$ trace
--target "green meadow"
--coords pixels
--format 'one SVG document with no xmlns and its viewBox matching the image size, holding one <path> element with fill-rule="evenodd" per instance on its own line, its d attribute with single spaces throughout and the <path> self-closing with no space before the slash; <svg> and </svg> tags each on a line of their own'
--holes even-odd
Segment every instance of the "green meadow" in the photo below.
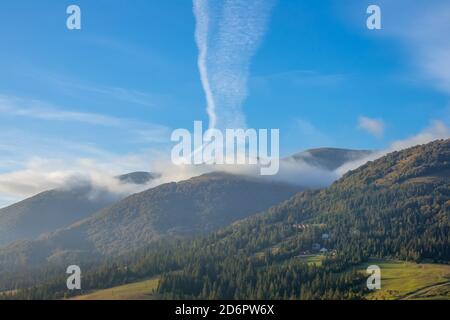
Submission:
<svg viewBox="0 0 450 320">
<path fill-rule="evenodd" d="M 154 292 L 156 291 L 159 282 L 159 278 L 153 278 L 142 281 L 119 286 L 107 289 L 99 290 L 85 295 L 79 296 L 74 298 L 74 300 L 151 300 L 155 298 Z"/>
<path fill-rule="evenodd" d="M 360 268 L 364 272 L 368 265 L 378 265 L 381 269 L 381 289 L 370 293 L 365 298 L 375 300 L 422 299 L 450 299 L 450 265 L 440 264 L 430 264 L 426 263 L 422 264 L 391 260 L 371 260 Z"/>
</svg>

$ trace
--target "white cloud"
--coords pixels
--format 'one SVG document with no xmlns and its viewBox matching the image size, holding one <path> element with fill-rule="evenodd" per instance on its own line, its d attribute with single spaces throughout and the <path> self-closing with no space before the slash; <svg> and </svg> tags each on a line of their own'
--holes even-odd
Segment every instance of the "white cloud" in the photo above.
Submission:
<svg viewBox="0 0 450 320">
<path fill-rule="evenodd" d="M 27 117 L 46 120 L 63 121 L 70 121 L 81 122 L 94 125 L 117 126 L 121 126 L 121 120 L 113 117 L 92 113 L 69 111 L 58 109 L 48 104 L 38 100 L 29 99 L 0 95 L 0 113 L 6 115 Z"/>
<path fill-rule="evenodd" d="M 140 105 L 148 107 L 156 107 L 155 101 L 161 100 L 161 96 L 150 94 L 136 90 L 132 90 L 124 88 L 116 87 L 104 87 L 89 85 L 84 85 L 75 83 L 71 83 L 66 81 L 61 81 L 60 85 L 64 87 L 68 87 L 74 89 L 91 92 L 95 94 L 99 94 L 115 100 L 123 101 L 128 103 Z"/>
<path fill-rule="evenodd" d="M 416 145 L 425 144 L 438 139 L 446 139 L 450 137 L 450 128 L 446 126 L 444 122 L 440 121 L 433 121 L 429 127 L 417 134 L 413 136 L 403 140 L 398 140 L 393 142 L 388 150 L 390 152 L 396 151 L 411 147 Z"/>
<path fill-rule="evenodd" d="M 258 47 L 265 32 L 266 26 L 274 0 L 226 0 L 222 2 L 210 2 L 206 0 L 193 0 L 193 9 L 197 24 L 196 25 L 195 37 L 199 52 L 198 63 L 202 84 L 205 92 L 207 103 L 207 112 L 210 118 L 210 128 L 218 127 L 219 129 L 230 128 L 245 128 L 245 118 L 242 112 L 242 105 L 247 96 L 247 84 L 250 62 Z"/>
<path fill-rule="evenodd" d="M 6 173 L 0 174 L 0 195 L 4 203 L 9 199 L 16 201 L 36 194 L 48 190 L 58 188 L 71 188 L 80 184 L 90 184 L 93 188 L 93 196 L 95 196 L 95 190 L 107 191 L 111 194 L 126 195 L 144 190 L 151 185 L 140 185 L 124 184 L 113 177 L 125 173 L 149 169 L 149 163 L 147 158 L 143 155 L 126 155 L 105 159 L 106 163 L 98 159 L 88 158 L 62 159 L 33 157 L 28 160 L 22 168 Z"/>
<path fill-rule="evenodd" d="M 87 157 L 69 158 L 32 157 L 22 167 L 8 173 L 0 174 L 0 206 L 8 204 L 48 189 L 57 188 L 70 188 L 80 182 L 89 183 L 98 190 L 106 190 L 114 194 L 126 195 L 144 190 L 165 183 L 184 180 L 206 173 L 216 171 L 223 171 L 232 173 L 259 176 L 259 168 L 255 166 L 233 166 L 229 165 L 215 166 L 202 165 L 198 166 L 174 166 L 167 154 L 160 151 L 155 151 L 141 154 L 115 155 L 98 150 L 98 155 L 104 155 L 94 158 Z M 417 134 L 406 139 L 395 141 L 386 149 L 375 153 L 364 159 L 347 163 L 333 172 L 311 166 L 304 162 L 285 159 L 280 162 L 280 171 L 276 176 L 264 177 L 260 178 L 287 182 L 308 187 L 318 188 L 327 186 L 347 172 L 356 168 L 369 161 L 374 160 L 391 152 L 426 143 L 438 139 L 450 137 L 450 129 L 442 121 L 434 121 L 429 127 Z M 144 186 L 124 185 L 112 177 L 128 172 L 143 170 L 160 173 L 161 177 Z"/>
<path fill-rule="evenodd" d="M 446 0 L 424 1 L 418 1 L 413 3 L 407 0 L 387 1 L 389 0 L 378 0 L 383 14 L 383 29 L 382 33 L 399 40 L 406 48 L 405 53 L 410 57 L 411 61 L 416 67 L 420 74 L 421 79 L 450 95 L 450 37 L 446 31 L 450 29 L 450 3 Z"/>
<path fill-rule="evenodd" d="M 384 130 L 385 126 L 383 120 L 379 119 L 375 119 L 363 116 L 361 116 L 358 120 L 358 128 L 366 131 L 372 135 L 378 138 L 382 138 L 384 134 Z"/>
<path fill-rule="evenodd" d="M 27 70 L 20 70 L 21 75 L 25 75 L 30 77 L 32 81 L 44 82 L 48 86 L 55 87 L 60 92 L 68 96 L 79 98 L 81 97 L 86 100 L 91 99 L 95 101 L 107 101 L 110 103 L 124 102 L 128 105 L 139 105 L 147 107 L 156 108 L 168 101 L 170 97 L 163 94 L 159 94 L 154 92 L 150 93 L 135 89 L 116 86 L 101 85 L 87 81 L 76 79 L 66 75 L 56 74 L 47 70 L 41 69 L 35 66 L 27 66 Z M 149 60 L 147 55 L 144 60 Z"/>
<path fill-rule="evenodd" d="M 123 150 L 121 155 L 104 149 L 96 144 L 95 135 L 88 141 L 77 140 L 77 136 L 70 138 L 65 135 L 53 135 L 38 134 L 25 128 L 13 128 L 9 126 L 0 129 L 0 202 L 4 205 L 11 201 L 25 198 L 46 190 L 70 186 L 75 181 L 80 181 L 88 182 L 94 186 L 115 193 L 126 194 L 137 191 L 140 187 L 119 184 L 113 177 L 122 174 L 134 171 L 145 171 L 150 169 L 151 150 L 141 150 L 136 154 L 128 154 Z M 120 143 L 135 144 L 143 144 L 148 148 L 162 149 L 166 147 L 170 141 L 170 128 L 162 125 L 152 124 L 134 120 L 118 118 L 100 114 L 68 111 L 41 101 L 8 96 L 0 94 L 0 115 L 10 117 L 23 117 L 45 121 L 72 122 L 96 126 L 111 127 L 105 132 L 115 138 L 124 138 Z"/>
<path fill-rule="evenodd" d="M 85 112 L 71 111 L 58 108 L 49 103 L 33 99 L 27 99 L 11 96 L 4 95 L 0 94 L 0 114 L 19 117 L 24 117 L 52 121 L 78 122 L 90 125 L 98 125 L 110 127 L 115 127 L 134 132 L 138 138 L 136 139 L 145 142 L 169 142 L 170 134 L 170 129 L 163 125 L 147 123 L 131 119 L 120 118 L 101 114 Z"/>
<path fill-rule="evenodd" d="M 202 174 L 217 171 L 235 174 L 251 176 L 261 179 L 274 181 L 285 182 L 310 188 L 319 188 L 328 186 L 339 177 L 338 173 L 315 167 L 310 165 L 305 162 L 291 159 L 281 159 L 279 172 L 273 176 L 260 176 L 260 165 L 173 165 L 169 159 L 162 157 L 152 163 L 152 167 L 158 172 L 162 174 L 161 178 L 153 183 L 157 184 L 185 180 Z"/>
<path fill-rule="evenodd" d="M 410 21 L 414 21 L 416 26 L 413 31 L 411 25 L 405 25 L 403 30 L 399 33 L 407 42 L 412 49 L 411 51 L 416 59 L 417 63 L 424 73 L 426 77 L 432 81 L 436 87 L 450 94 L 450 38 L 445 30 L 450 30 L 450 5 L 447 0 L 447 3 L 441 2 L 434 3 L 427 2 L 427 7 L 422 10 L 416 12 L 410 17 Z"/>
<path fill-rule="evenodd" d="M 189 165 L 179 166 L 173 164 L 167 154 L 160 151 L 156 151 L 143 154 L 132 154 L 124 156 L 109 154 L 99 158 L 80 157 L 76 158 L 71 158 L 32 157 L 18 169 L 6 173 L 0 174 L 0 200 L 5 205 L 25 198 L 46 190 L 57 188 L 71 188 L 81 183 L 93 185 L 93 196 L 97 195 L 96 190 L 104 191 L 122 196 L 141 191 L 165 183 L 182 181 L 206 173 L 217 171 L 253 176 L 264 179 L 287 182 L 308 187 L 324 187 L 328 185 L 338 177 L 337 173 L 310 166 L 300 161 L 281 160 L 280 165 L 280 172 L 275 176 L 261 177 L 259 166 L 253 165 Z M 113 177 L 124 173 L 143 170 L 161 174 L 161 177 L 146 185 L 141 186 L 121 184 Z"/>
<path fill-rule="evenodd" d="M 335 171 L 340 175 L 344 174 L 350 170 L 353 170 L 366 163 L 366 162 L 375 160 L 387 154 L 392 152 L 401 150 L 418 145 L 424 144 L 440 139 L 446 139 L 450 138 L 450 128 L 446 126 L 444 122 L 440 121 L 433 121 L 430 126 L 426 128 L 417 134 L 412 136 L 405 139 L 395 141 L 391 143 L 389 147 L 383 150 L 375 152 L 369 156 L 365 158 L 355 161 L 347 163 L 342 166 Z"/>
</svg>

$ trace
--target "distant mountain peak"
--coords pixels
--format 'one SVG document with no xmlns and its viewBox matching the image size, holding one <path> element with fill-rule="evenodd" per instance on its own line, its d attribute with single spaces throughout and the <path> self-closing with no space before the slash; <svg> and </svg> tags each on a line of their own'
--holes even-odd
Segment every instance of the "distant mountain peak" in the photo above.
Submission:
<svg viewBox="0 0 450 320">
<path fill-rule="evenodd" d="M 297 153 L 287 158 L 288 161 L 301 161 L 309 165 L 321 168 L 327 170 L 333 171 L 337 169 L 346 163 L 352 161 L 359 160 L 368 156 L 375 151 L 369 150 L 358 150 L 328 147 L 324 147 L 320 148 L 309 149 L 302 152 Z"/>
<path fill-rule="evenodd" d="M 152 180 L 157 179 L 161 177 L 161 175 L 157 173 L 154 173 L 139 171 L 135 172 L 133 172 L 121 175 L 117 177 L 122 183 L 126 183 L 133 184 L 142 185 L 147 183 Z"/>
</svg>

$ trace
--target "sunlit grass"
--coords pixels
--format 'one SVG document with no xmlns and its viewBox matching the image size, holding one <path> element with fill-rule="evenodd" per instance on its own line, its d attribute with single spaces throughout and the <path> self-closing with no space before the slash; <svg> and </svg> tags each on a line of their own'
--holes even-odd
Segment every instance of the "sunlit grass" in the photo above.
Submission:
<svg viewBox="0 0 450 320">
<path fill-rule="evenodd" d="M 422 295 L 413 295 L 413 297 L 407 297 L 410 295 L 422 290 L 427 291 L 427 287 L 450 281 L 450 265 L 436 264 L 418 264 L 400 261 L 384 260 L 372 260 L 363 266 L 363 270 L 370 265 L 378 265 L 381 269 L 382 282 L 381 283 L 381 289 L 367 295 L 367 299 L 393 299 L 416 298 L 420 298 Z M 445 290 L 434 289 L 437 297 L 450 299 L 450 295 L 445 295 Z M 430 288 L 430 294 L 434 291 Z M 432 297 L 434 295 L 429 295 L 428 298 Z M 440 296 L 444 293 L 444 296 Z"/>
<path fill-rule="evenodd" d="M 146 280 L 140 282 L 132 283 L 111 288 L 97 291 L 84 295 L 73 298 L 76 300 L 150 300 L 155 298 L 154 293 L 158 287 L 159 278 L 154 278 Z"/>
</svg>

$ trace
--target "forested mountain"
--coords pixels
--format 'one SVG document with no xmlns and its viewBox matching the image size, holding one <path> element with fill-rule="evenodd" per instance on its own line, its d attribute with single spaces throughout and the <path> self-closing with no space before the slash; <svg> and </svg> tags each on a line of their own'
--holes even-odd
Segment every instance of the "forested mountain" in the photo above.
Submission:
<svg viewBox="0 0 450 320">
<path fill-rule="evenodd" d="M 359 292 L 354 286 L 353 278 L 357 279 L 357 275 L 341 274 L 350 266 L 372 257 L 387 257 L 417 261 L 428 261 L 448 263 L 450 259 L 450 139 L 393 153 L 350 172 L 327 189 L 301 193 L 264 214 L 222 231 L 210 239 L 208 256 L 198 257 L 184 266 L 182 272 L 170 273 L 163 277 L 159 290 L 172 296 L 189 296 L 199 298 L 217 297 L 222 298 L 250 297 L 267 298 L 311 298 L 352 297 Z M 312 252 L 315 242 L 330 252 L 321 269 L 313 272 L 300 263 L 303 254 Z"/>
<path fill-rule="evenodd" d="M 301 192 L 284 202 L 256 216 L 251 217 L 207 236 L 187 241 L 160 241 L 135 253 L 90 269 L 84 276 L 84 290 L 95 289 L 157 275 L 161 276 L 158 293 L 162 298 L 253 299 L 348 299 L 361 298 L 365 291 L 365 276 L 353 270 L 353 266 L 372 257 L 384 257 L 407 260 L 450 263 L 450 140 L 442 140 L 393 153 L 352 171 L 328 188 L 322 190 Z M 56 277 L 44 285 L 17 292 L 16 298 L 55 298 L 66 294 L 64 278 Z M 321 265 L 308 265 L 307 258 L 312 254 L 317 255 L 318 248 L 326 249 Z"/>
<path fill-rule="evenodd" d="M 121 199 L 123 196 L 104 190 L 94 187 L 90 183 L 81 181 L 78 184 L 65 188 L 46 191 L 15 204 L 0 210 L 0 246 L 18 240 L 29 239 L 33 239 L 44 233 L 54 231 L 60 228 L 68 226 L 91 215 L 97 211 Z M 116 177 L 124 184 L 145 184 L 154 178 L 154 174 L 143 172 L 135 172 Z"/>
<path fill-rule="evenodd" d="M 0 210 L 0 246 L 19 240 L 34 239 L 44 233 L 52 232 L 58 229 L 67 227 L 120 200 L 120 196 L 104 190 L 95 189 L 86 182 L 69 188 L 50 190 L 42 193 Z M 346 162 L 359 159 L 371 153 L 370 151 L 327 148 L 313 149 L 298 153 L 289 158 L 295 161 L 303 161 L 310 165 L 332 171 Z M 128 184 L 144 184 L 161 176 L 159 174 L 146 172 L 133 172 L 116 177 L 120 182 Z M 179 230 L 184 228 L 181 224 Z M 276 204 L 269 201 L 270 205 Z M 262 209 L 268 207 L 256 207 Z M 206 225 L 206 230 L 210 230 Z"/>
<path fill-rule="evenodd" d="M 130 184 L 138 184 L 143 185 L 155 179 L 161 178 L 161 174 L 157 173 L 152 173 L 148 172 L 136 171 L 138 172 L 133 172 L 115 177 L 118 179 L 123 183 Z"/>
<path fill-rule="evenodd" d="M 115 204 L 100 211 L 91 217 L 78 222 L 67 228 L 46 235 L 35 241 L 20 241 L 0 250 L 0 264 L 5 269 L 12 265 L 36 264 L 48 261 L 59 261 L 87 258 L 93 258 L 91 256 L 118 254 L 139 248 L 163 236 L 204 234 L 266 209 L 292 196 L 302 188 L 297 186 L 249 177 L 220 173 L 211 173 L 177 183 L 168 183 L 131 196 Z"/>
<path fill-rule="evenodd" d="M 373 153 L 373 151 L 367 150 L 356 150 L 333 148 L 316 148 L 297 153 L 285 159 L 295 161 L 301 161 L 311 166 L 318 167 L 322 169 L 333 171 L 345 164 L 345 163 L 362 159 L 368 156 Z"/>
</svg>

